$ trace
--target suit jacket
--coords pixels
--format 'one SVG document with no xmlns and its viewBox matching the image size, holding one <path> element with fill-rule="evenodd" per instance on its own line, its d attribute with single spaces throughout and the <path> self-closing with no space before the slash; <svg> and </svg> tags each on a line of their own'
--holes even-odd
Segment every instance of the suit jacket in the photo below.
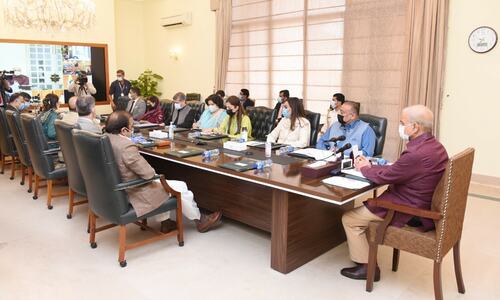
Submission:
<svg viewBox="0 0 500 300">
<path fill-rule="evenodd" d="M 120 172 L 122 181 L 124 182 L 140 178 L 145 179 L 150 179 L 155 176 L 155 171 L 143 157 L 141 156 L 137 147 L 131 140 L 123 136 L 115 134 L 107 134 L 113 149 L 114 156 Z M 160 182 L 154 181 L 148 184 L 133 188 L 127 189 L 129 200 L 137 215 L 139 217 L 148 213 L 159 207 L 165 201 L 169 198 L 169 194 L 165 191 Z"/>
<path fill-rule="evenodd" d="M 99 134 L 102 134 L 102 130 L 100 126 L 95 122 L 92 120 L 88 118 L 83 117 L 79 117 L 77 120 L 77 123 L 80 127 L 83 130 Z"/>
<path fill-rule="evenodd" d="M 140 97 L 135 100 L 136 102 L 135 105 L 132 110 L 132 105 L 134 101 L 134 100 L 130 100 L 127 104 L 126 111 L 132 114 L 134 120 L 138 120 L 139 118 L 143 116 L 146 111 L 146 102 Z"/>
</svg>

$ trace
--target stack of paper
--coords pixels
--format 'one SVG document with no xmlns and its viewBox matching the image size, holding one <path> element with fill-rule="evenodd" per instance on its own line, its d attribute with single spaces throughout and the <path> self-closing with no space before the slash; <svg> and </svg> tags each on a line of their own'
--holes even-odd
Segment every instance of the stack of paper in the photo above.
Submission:
<svg viewBox="0 0 500 300">
<path fill-rule="evenodd" d="M 293 154 L 297 154 L 303 156 L 315 159 L 316 160 L 323 160 L 330 157 L 335 157 L 334 153 L 330 151 L 317 149 L 313 148 L 303 148 L 305 149 L 300 149 L 292 152 Z"/>
<path fill-rule="evenodd" d="M 360 189 L 369 186 L 370 184 L 366 182 L 352 179 L 339 176 L 334 176 L 324 179 L 322 182 L 326 184 L 333 185 L 349 189 Z"/>
</svg>

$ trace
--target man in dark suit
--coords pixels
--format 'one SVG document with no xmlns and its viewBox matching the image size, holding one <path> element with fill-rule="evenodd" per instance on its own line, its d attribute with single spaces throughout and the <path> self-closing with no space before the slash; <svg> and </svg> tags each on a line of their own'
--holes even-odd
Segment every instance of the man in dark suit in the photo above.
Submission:
<svg viewBox="0 0 500 300">
<path fill-rule="evenodd" d="M 249 90 L 247 89 L 241 89 L 240 94 L 240 101 L 242 104 L 244 109 L 245 109 L 250 106 L 255 106 L 255 101 L 249 98 Z"/>
<path fill-rule="evenodd" d="M 279 93 L 278 101 L 273 110 L 272 119 L 273 121 L 274 119 L 273 129 L 277 125 L 282 118 L 282 106 L 289 98 L 289 91 L 287 90 L 281 90 Z"/>
<path fill-rule="evenodd" d="M 129 90 L 130 92 L 131 85 L 130 81 L 126 80 L 124 76 L 125 76 L 125 72 L 123 70 L 119 69 L 116 73 L 116 80 L 111 83 L 109 90 L 109 98 L 113 111 L 114 109 L 115 111 L 117 102 L 120 97 L 125 97 L 129 95 Z"/>
</svg>

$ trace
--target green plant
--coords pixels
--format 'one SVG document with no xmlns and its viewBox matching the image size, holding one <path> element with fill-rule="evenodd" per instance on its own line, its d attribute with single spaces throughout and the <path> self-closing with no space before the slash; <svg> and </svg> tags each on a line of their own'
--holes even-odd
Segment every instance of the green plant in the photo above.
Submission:
<svg viewBox="0 0 500 300">
<path fill-rule="evenodd" d="M 146 97 L 151 96 L 161 96 L 161 92 L 157 91 L 158 82 L 163 79 L 163 77 L 149 69 L 147 69 L 139 76 L 137 80 L 131 80 L 132 87 L 139 88 L 142 96 Z"/>
</svg>

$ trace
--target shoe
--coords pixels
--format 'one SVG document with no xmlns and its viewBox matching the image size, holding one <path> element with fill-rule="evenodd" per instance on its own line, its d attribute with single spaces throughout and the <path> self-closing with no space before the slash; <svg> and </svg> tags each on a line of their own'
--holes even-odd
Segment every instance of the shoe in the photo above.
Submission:
<svg viewBox="0 0 500 300">
<path fill-rule="evenodd" d="M 160 231 L 163 233 L 168 233 L 177 229 L 177 223 L 169 219 L 168 219 L 161 222 L 161 227 Z"/>
<path fill-rule="evenodd" d="M 200 233 L 204 233 L 216 227 L 221 224 L 221 220 L 222 214 L 219 210 L 219 212 L 215 212 L 209 215 L 202 215 L 200 220 L 196 222 L 197 229 Z"/>
<path fill-rule="evenodd" d="M 362 264 L 354 267 L 348 268 L 343 268 L 341 271 L 341 275 L 342 275 L 349 278 L 357 280 L 367 280 L 368 264 Z M 375 276 L 374 281 L 377 282 L 380 280 L 380 270 L 378 266 L 377 265 L 375 272 Z"/>
</svg>

